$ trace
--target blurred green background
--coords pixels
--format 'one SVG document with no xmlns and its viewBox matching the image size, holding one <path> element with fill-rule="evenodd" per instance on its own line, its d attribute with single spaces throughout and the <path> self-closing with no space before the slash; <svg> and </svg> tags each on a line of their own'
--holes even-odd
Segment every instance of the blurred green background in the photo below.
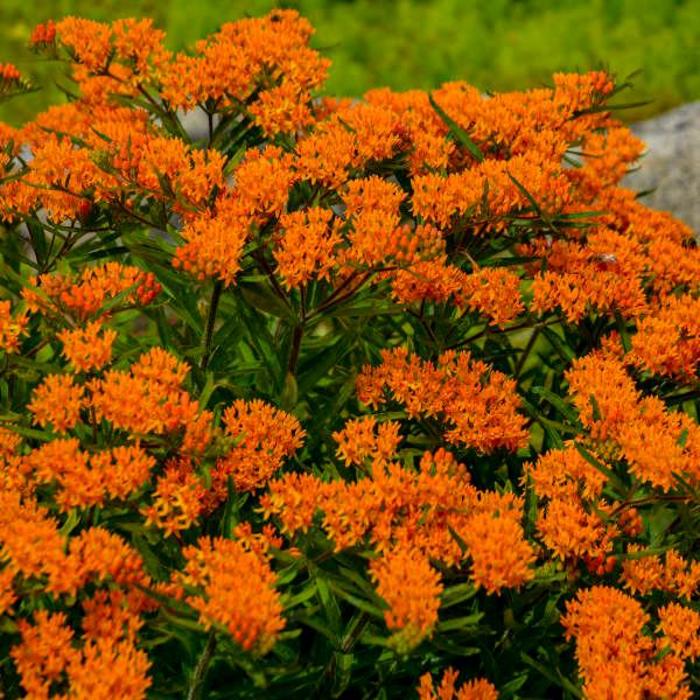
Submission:
<svg viewBox="0 0 700 700">
<path fill-rule="evenodd" d="M 31 28 L 38 22 L 71 14 L 102 20 L 126 16 L 151 16 L 168 34 L 170 48 L 180 49 L 232 19 L 264 13 L 275 6 L 294 7 L 311 20 L 317 30 L 313 44 L 333 59 L 328 92 L 355 96 L 372 87 L 387 85 L 396 89 L 431 88 L 447 80 L 464 79 L 484 90 L 518 89 L 547 83 L 553 71 L 607 67 L 621 77 L 639 69 L 634 91 L 626 94 L 625 101 L 653 100 L 649 105 L 620 113 L 630 121 L 647 117 L 684 102 L 700 98 L 700 0 L 557 0 L 299 0 L 280 3 L 256 0 L 0 0 L 0 62 L 10 60 L 44 87 L 40 93 L 10 101 L 0 108 L 0 118 L 17 126 L 60 96 L 54 85 L 59 74 L 56 66 L 38 59 L 25 48 Z"/>
</svg>

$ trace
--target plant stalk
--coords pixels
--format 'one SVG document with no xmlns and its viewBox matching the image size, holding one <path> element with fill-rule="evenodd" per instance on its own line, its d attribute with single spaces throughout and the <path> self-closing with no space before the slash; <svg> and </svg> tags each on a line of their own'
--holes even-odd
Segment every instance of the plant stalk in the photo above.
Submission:
<svg viewBox="0 0 700 700">
<path fill-rule="evenodd" d="M 214 283 L 203 340 L 203 353 L 200 362 L 200 369 L 206 370 L 211 356 L 212 348 L 211 348 L 217 312 L 220 299 L 223 288 L 223 284 L 219 279 Z"/>
</svg>

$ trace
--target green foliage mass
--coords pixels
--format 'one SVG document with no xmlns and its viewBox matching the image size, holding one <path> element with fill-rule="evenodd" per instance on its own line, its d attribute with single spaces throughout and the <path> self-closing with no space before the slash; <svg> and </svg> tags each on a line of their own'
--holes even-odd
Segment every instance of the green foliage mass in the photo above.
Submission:
<svg viewBox="0 0 700 700">
<path fill-rule="evenodd" d="M 230 0 L 226 2 L 177 0 L 2 0 L 0 7 L 0 30 L 1 60 L 13 62 L 45 88 L 21 103 L 15 101 L 0 108 L 0 119 L 17 125 L 56 100 L 60 75 L 54 66 L 41 62 L 24 48 L 31 28 L 40 21 L 74 14 L 99 20 L 112 19 L 122 16 L 148 16 L 168 32 L 168 44 L 177 50 L 216 29 L 223 22 L 249 15 L 261 15 L 277 4 L 297 8 L 319 30 L 315 45 L 334 60 L 327 91 L 342 95 L 359 95 L 370 88 L 386 85 L 396 89 L 429 89 L 445 81 L 463 79 L 485 90 L 499 91 L 541 85 L 557 70 L 584 70 L 605 66 L 622 77 L 639 69 L 634 100 L 652 100 L 649 104 L 626 112 L 627 119 L 641 119 L 700 96 L 700 73 L 697 69 L 700 40 L 700 2 L 685 0 L 493 0 L 300 0 L 282 3 L 265 0 Z"/>
</svg>

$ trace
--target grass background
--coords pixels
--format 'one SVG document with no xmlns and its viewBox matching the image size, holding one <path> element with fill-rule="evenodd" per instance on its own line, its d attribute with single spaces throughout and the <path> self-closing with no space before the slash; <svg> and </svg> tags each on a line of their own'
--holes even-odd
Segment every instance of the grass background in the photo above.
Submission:
<svg viewBox="0 0 700 700">
<path fill-rule="evenodd" d="M 54 84 L 61 77 L 57 66 L 38 59 L 25 48 L 31 28 L 38 22 L 73 14 L 101 20 L 127 16 L 151 16 L 168 34 L 170 48 L 180 49 L 217 28 L 221 23 L 248 15 L 259 15 L 278 5 L 296 8 L 318 28 L 313 44 L 333 59 L 328 92 L 355 96 L 372 87 L 387 85 L 395 89 L 432 88 L 447 80 L 464 79 L 484 90 L 520 89 L 547 83 L 553 71 L 607 67 L 621 77 L 640 69 L 633 92 L 627 94 L 626 101 L 652 100 L 651 104 L 621 113 L 628 120 L 642 119 L 684 102 L 700 98 L 700 3 L 696 0 L 427 0 L 299 0 L 281 3 L 265 0 L 13 0 L 0 0 L 0 61 L 11 61 L 43 87 L 39 93 L 8 102 L 0 108 L 0 119 L 18 125 L 61 95 Z"/>
</svg>

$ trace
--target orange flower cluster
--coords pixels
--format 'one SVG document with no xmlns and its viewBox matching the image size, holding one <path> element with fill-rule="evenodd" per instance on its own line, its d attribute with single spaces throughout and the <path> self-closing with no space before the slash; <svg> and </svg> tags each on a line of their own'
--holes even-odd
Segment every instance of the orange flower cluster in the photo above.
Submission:
<svg viewBox="0 0 700 700">
<path fill-rule="evenodd" d="M 396 549 L 371 562 L 369 569 L 371 575 L 376 582 L 377 592 L 386 602 L 389 608 L 385 613 L 385 620 L 389 630 L 397 631 L 390 641 L 399 653 L 406 653 L 418 645 L 425 637 L 430 635 L 437 621 L 440 602 L 439 597 L 443 589 L 440 580 L 440 575 L 425 558 L 417 557 L 410 550 Z"/>
<path fill-rule="evenodd" d="M 90 322 L 85 327 L 74 330 L 64 330 L 57 336 L 64 346 L 63 353 L 77 371 L 82 372 L 100 369 L 111 361 L 112 346 L 117 337 L 117 331 L 104 328 L 100 322 Z"/>
<path fill-rule="evenodd" d="M 338 443 L 337 454 L 339 458 L 343 460 L 346 466 L 361 466 L 368 458 L 373 466 L 387 463 L 395 454 L 401 439 L 399 434 L 400 426 L 399 422 L 389 421 L 379 424 L 374 416 L 364 416 L 366 417 L 348 420 L 342 430 L 334 432 L 332 437 Z"/>
<path fill-rule="evenodd" d="M 236 444 L 227 454 L 220 458 L 212 472 L 211 502 L 209 507 L 214 507 L 226 499 L 228 478 L 231 477 L 237 491 L 253 491 L 264 486 L 273 474 L 282 466 L 284 459 L 292 456 L 302 445 L 305 433 L 296 418 L 258 400 L 248 402 L 238 400 L 225 410 L 223 417 L 226 434 L 236 440 Z"/>
<path fill-rule="evenodd" d="M 584 559 L 590 562 L 605 558 L 611 553 L 613 541 L 621 533 L 616 525 L 602 518 L 600 514 L 610 508 L 601 496 L 607 478 L 586 460 L 572 444 L 563 449 L 552 450 L 542 455 L 535 465 L 527 465 L 524 479 L 529 479 L 538 498 L 547 502 L 537 521 L 537 530 L 544 544 L 562 560 L 575 560 Z"/>
<path fill-rule="evenodd" d="M 167 536 L 187 529 L 195 523 L 204 511 L 205 491 L 201 478 L 194 470 L 191 459 L 185 457 L 172 460 L 166 465 L 164 473 L 157 479 L 152 499 L 152 504 L 142 509 L 147 524 L 156 526 L 164 531 Z"/>
<path fill-rule="evenodd" d="M 8 353 L 13 353 L 18 352 L 20 344 L 20 337 L 25 334 L 28 322 L 27 314 L 23 313 L 12 315 L 11 310 L 11 303 L 8 301 L 0 301 L 0 349 Z"/>
<path fill-rule="evenodd" d="M 105 498 L 125 500 L 149 479 L 151 470 L 155 465 L 155 459 L 138 446 L 125 446 L 89 454 L 80 450 L 77 438 L 50 441 L 26 456 L 26 464 L 32 471 L 38 483 L 57 484 L 56 502 L 62 510 L 67 511 L 75 507 L 84 508 L 96 505 L 104 505 Z"/>
<path fill-rule="evenodd" d="M 645 397 L 637 389 L 622 363 L 613 357 L 597 353 L 575 360 L 567 375 L 574 403 L 579 412 L 581 421 L 593 439 L 610 449 L 610 442 L 626 461 L 630 472 L 639 479 L 665 491 L 671 490 L 675 483 L 675 475 L 684 475 L 694 481 L 700 479 L 700 427 L 691 417 L 683 413 L 669 411 L 659 398 L 652 396 Z"/>
<path fill-rule="evenodd" d="M 136 648 L 132 634 L 125 637 L 121 631 L 109 630 L 110 634 L 97 636 L 86 633 L 86 640 L 80 649 L 73 646 L 74 634 L 64 613 L 51 613 L 41 610 L 34 615 L 34 625 L 22 619 L 19 624 L 22 642 L 11 649 L 11 655 L 20 674 L 22 687 L 29 696 L 35 698 L 57 697 L 51 690 L 55 685 L 66 681 L 70 697 L 105 699 L 118 697 L 145 698 L 152 681 L 147 674 L 151 664 L 145 652 Z"/>
<path fill-rule="evenodd" d="M 59 274 L 43 275 L 30 280 L 29 286 L 23 288 L 22 295 L 30 311 L 51 314 L 68 313 L 81 320 L 96 315 L 108 304 L 112 305 L 117 298 L 125 306 L 138 304 L 145 306 L 152 302 L 161 289 L 153 274 L 144 272 L 135 267 L 122 265 L 116 262 L 110 262 L 100 266 L 85 267 L 79 276 L 67 276 Z"/>
<path fill-rule="evenodd" d="M 86 405 L 83 386 L 75 384 L 72 375 L 47 375 L 39 386 L 35 389 L 31 403 L 27 407 L 34 415 L 34 422 L 44 427 L 51 425 L 56 432 L 62 433 L 75 427 L 79 420 L 81 411 Z"/>
<path fill-rule="evenodd" d="M 435 687 L 432 677 L 427 673 L 421 676 L 418 691 L 419 700 L 497 700 L 498 693 L 495 687 L 485 679 L 478 679 L 465 682 L 457 689 L 456 684 L 459 673 L 450 667 L 444 671 L 439 687 Z"/>
<path fill-rule="evenodd" d="M 623 562 L 621 580 L 625 587 L 636 594 L 646 595 L 656 590 L 664 591 L 675 596 L 689 600 L 696 596 L 700 588 L 700 562 L 686 560 L 677 551 L 670 549 L 665 554 L 663 560 L 657 555 L 644 554 L 640 552 L 638 547 L 630 545 L 628 552 L 630 557 Z"/>
<path fill-rule="evenodd" d="M 273 646 L 277 636 L 285 624 L 281 616 L 282 608 L 278 594 L 274 588 L 276 577 L 265 558 L 254 552 L 248 550 L 235 540 L 201 538 L 196 546 L 187 547 L 183 551 L 186 561 L 182 577 L 183 583 L 201 590 L 201 594 L 187 596 L 187 602 L 200 613 L 202 623 L 207 629 L 213 625 L 225 627 L 237 643 L 245 650 L 257 649 L 262 654 Z"/>
<path fill-rule="evenodd" d="M 586 697 L 594 700 L 612 698 L 670 697 L 682 699 L 691 698 L 692 693 L 688 686 L 682 655 L 674 651 L 655 660 L 657 649 L 653 639 L 642 632 L 649 621 L 649 616 L 637 601 L 614 588 L 603 586 L 596 586 L 579 592 L 576 599 L 568 603 L 566 615 L 562 619 L 567 638 L 576 640 L 576 655 Z M 670 639 L 671 644 L 678 643 L 678 648 L 687 653 L 692 651 L 693 627 Z M 663 626 L 674 634 L 677 630 L 678 610 L 665 611 Z M 660 647 L 666 646 L 662 639 Z"/>
<path fill-rule="evenodd" d="M 274 251 L 279 273 L 288 288 L 302 286 L 313 278 L 327 279 L 335 262 L 334 249 L 342 241 L 339 234 L 330 223 L 333 212 L 328 209 L 312 208 L 305 211 L 298 211 L 282 215 L 280 225 L 284 233 L 279 244 Z"/>
<path fill-rule="evenodd" d="M 657 375 L 673 378 L 680 382 L 691 383 L 697 381 L 700 358 L 700 300 L 686 295 L 678 297 L 669 297 L 660 308 L 640 321 L 631 342 L 631 351 L 626 359 L 636 366 Z"/>
<path fill-rule="evenodd" d="M 101 377 L 88 381 L 89 403 L 98 420 L 108 420 L 115 429 L 127 431 L 133 435 L 156 434 L 175 434 L 182 432 L 182 450 L 188 452 L 200 452 L 205 449 L 211 438 L 211 413 L 201 410 L 198 403 L 181 387 L 188 370 L 186 365 L 162 349 L 157 347 L 144 354 L 130 367 L 129 371 L 107 370 Z M 127 403 L 123 400 L 125 396 L 131 397 Z"/>
<path fill-rule="evenodd" d="M 369 477 L 353 482 L 333 481 L 326 483 L 310 475 L 289 474 L 270 483 L 268 492 L 260 500 L 266 514 L 279 516 L 284 531 L 290 534 L 310 528 L 317 509 L 323 513 L 322 527 L 338 549 L 359 545 L 366 537 L 379 553 L 412 552 L 415 561 L 426 558 L 440 560 L 450 567 L 470 556 L 472 561 L 471 575 L 475 584 L 491 593 L 499 593 L 503 588 L 518 587 L 533 576 L 530 566 L 535 559 L 531 545 L 525 540 L 521 523 L 523 502 L 512 495 L 478 490 L 471 485 L 468 472 L 450 453 L 440 450 L 433 454 L 424 452 L 417 471 L 389 462 L 379 454 L 374 460 Z M 396 563 L 411 561 L 399 556 Z"/>
<path fill-rule="evenodd" d="M 524 418 L 518 414 L 519 400 L 515 392 L 515 382 L 502 373 L 492 370 L 485 362 L 473 360 L 468 352 L 446 352 L 439 357 L 437 363 L 422 360 L 403 347 L 382 352 L 382 364 L 376 367 L 365 366 L 357 380 L 358 397 L 364 403 L 376 408 L 386 402 L 385 389 L 389 390 L 393 399 L 404 406 L 409 418 L 437 418 L 448 425 L 444 438 L 453 444 L 470 446 L 481 452 L 492 452 L 500 448 L 514 451 L 525 444 L 527 437 Z"/>
</svg>

